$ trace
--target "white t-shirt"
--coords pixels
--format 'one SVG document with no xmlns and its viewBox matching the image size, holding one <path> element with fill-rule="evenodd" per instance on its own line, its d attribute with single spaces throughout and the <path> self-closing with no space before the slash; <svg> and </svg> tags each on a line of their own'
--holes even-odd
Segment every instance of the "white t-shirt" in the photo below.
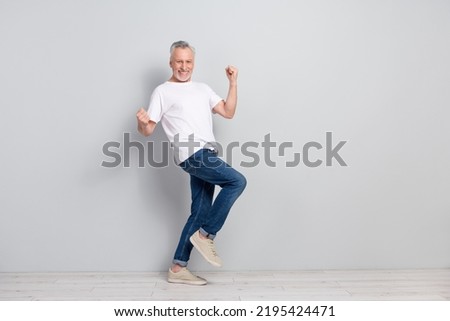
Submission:
<svg viewBox="0 0 450 321">
<path fill-rule="evenodd" d="M 148 110 L 148 114 L 151 120 L 157 123 L 160 121 L 166 134 L 174 149 L 177 164 L 181 163 L 197 151 L 205 147 L 206 144 L 215 142 L 213 131 L 212 114 L 212 109 L 222 100 L 207 84 L 192 81 L 179 83 L 166 81 L 155 89 L 152 94 Z"/>
</svg>

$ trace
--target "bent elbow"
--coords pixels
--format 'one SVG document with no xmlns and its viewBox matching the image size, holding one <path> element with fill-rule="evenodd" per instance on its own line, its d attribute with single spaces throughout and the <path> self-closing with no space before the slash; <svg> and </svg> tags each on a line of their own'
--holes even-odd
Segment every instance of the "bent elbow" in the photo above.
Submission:
<svg viewBox="0 0 450 321">
<path fill-rule="evenodd" d="M 234 117 L 234 112 L 232 113 L 227 113 L 223 116 L 227 119 L 233 119 Z"/>
</svg>

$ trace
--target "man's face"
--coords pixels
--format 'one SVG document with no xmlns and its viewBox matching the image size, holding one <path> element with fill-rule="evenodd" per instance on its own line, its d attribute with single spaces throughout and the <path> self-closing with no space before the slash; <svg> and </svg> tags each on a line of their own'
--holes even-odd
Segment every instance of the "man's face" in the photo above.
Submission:
<svg viewBox="0 0 450 321">
<path fill-rule="evenodd" d="M 173 52 L 170 61 L 170 66 L 173 72 L 171 80 L 178 82 L 185 82 L 190 81 L 194 66 L 194 54 L 190 48 L 176 48 Z"/>
</svg>

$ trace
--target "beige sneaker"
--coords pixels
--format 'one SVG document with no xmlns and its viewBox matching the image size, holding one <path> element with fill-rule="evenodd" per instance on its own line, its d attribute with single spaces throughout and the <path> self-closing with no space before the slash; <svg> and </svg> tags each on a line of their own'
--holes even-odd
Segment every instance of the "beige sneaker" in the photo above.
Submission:
<svg viewBox="0 0 450 321">
<path fill-rule="evenodd" d="M 218 267 L 222 267 L 222 262 L 221 258 L 217 255 L 214 244 L 214 241 L 208 238 L 206 239 L 202 239 L 199 235 L 199 231 L 196 231 L 190 238 L 190 240 L 193 245 L 200 253 L 204 258 L 205 260 L 214 266 Z"/>
<path fill-rule="evenodd" d="M 171 283 L 185 284 L 192 285 L 206 285 L 207 281 L 204 279 L 200 277 L 194 275 L 185 267 L 183 267 L 179 272 L 175 273 L 170 268 L 168 272 L 168 282 Z"/>
</svg>

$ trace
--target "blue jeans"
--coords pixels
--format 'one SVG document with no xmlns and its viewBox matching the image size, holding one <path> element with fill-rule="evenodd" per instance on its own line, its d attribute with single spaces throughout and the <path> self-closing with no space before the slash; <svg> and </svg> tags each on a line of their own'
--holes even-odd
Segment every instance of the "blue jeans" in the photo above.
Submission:
<svg viewBox="0 0 450 321">
<path fill-rule="evenodd" d="M 185 171 L 190 174 L 190 182 L 192 198 L 191 213 L 183 229 L 175 254 L 173 262 L 182 266 L 186 266 L 193 246 L 189 239 L 191 235 L 198 230 L 205 236 L 213 240 L 217 233 L 222 227 L 226 219 L 233 204 L 243 191 L 246 185 L 246 180 L 244 176 L 218 157 L 216 151 L 207 149 L 201 149 L 179 165 Z M 215 185 L 219 185 L 221 190 L 213 202 L 214 191 Z"/>
</svg>

